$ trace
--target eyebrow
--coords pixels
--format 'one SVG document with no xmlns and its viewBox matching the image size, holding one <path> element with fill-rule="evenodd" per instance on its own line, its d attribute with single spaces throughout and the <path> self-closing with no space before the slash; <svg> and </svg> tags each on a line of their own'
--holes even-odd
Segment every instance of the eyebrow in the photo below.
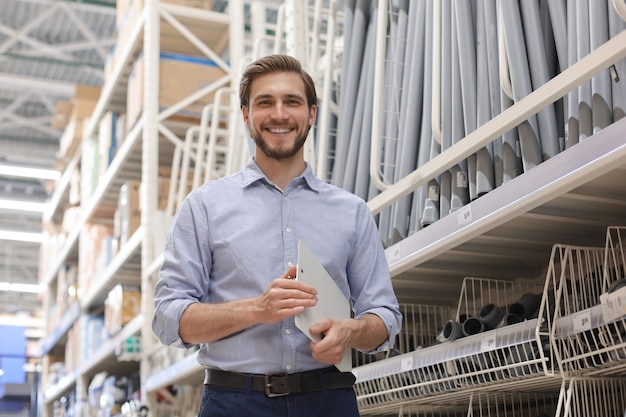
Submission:
<svg viewBox="0 0 626 417">
<path fill-rule="evenodd" d="M 280 96 L 289 99 L 296 99 L 306 101 L 306 100 L 305 96 L 298 94 L 287 94 L 283 96 Z M 253 98 L 254 102 L 255 101 L 271 98 L 275 98 L 278 97 L 270 94 L 260 94 Z"/>
</svg>

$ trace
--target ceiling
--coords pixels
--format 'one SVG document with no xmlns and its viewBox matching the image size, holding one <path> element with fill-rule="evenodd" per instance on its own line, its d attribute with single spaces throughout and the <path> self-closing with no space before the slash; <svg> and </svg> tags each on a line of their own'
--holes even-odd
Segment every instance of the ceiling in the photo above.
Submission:
<svg viewBox="0 0 626 417">
<path fill-rule="evenodd" d="M 34 0 L 1 0 L 0 5 L 0 165 L 63 169 L 63 162 L 57 160 L 60 138 L 63 132 L 51 126 L 56 102 L 72 100 L 76 84 L 99 86 L 103 83 L 103 69 L 109 50 L 115 45 L 115 0 L 81 1 Z M 39 244 L 2 239 L 0 231 L 0 282 L 37 284 L 39 275 Z M 34 202 L 45 202 L 54 188 L 53 182 L 6 176 L 0 176 L 0 199 Z M 0 230 L 38 232 L 42 229 L 41 213 L 0 209 Z M 42 308 L 39 295 L 0 290 L 0 314 L 33 313 Z"/>
</svg>

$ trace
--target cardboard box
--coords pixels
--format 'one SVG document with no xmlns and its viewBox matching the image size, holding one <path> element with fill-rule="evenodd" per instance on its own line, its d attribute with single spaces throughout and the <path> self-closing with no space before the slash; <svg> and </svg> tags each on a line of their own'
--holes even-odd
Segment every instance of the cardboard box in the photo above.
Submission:
<svg viewBox="0 0 626 417">
<path fill-rule="evenodd" d="M 117 150 L 117 120 L 118 116 L 116 112 L 107 111 L 104 115 L 99 124 L 98 137 L 98 165 L 99 175 L 101 176 L 105 174 L 114 157 Z"/>
<path fill-rule="evenodd" d="M 140 185 L 140 181 L 129 181 L 121 185 L 118 200 L 118 206 L 114 218 L 114 234 L 118 239 L 120 250 L 141 224 L 139 195 Z"/>
<path fill-rule="evenodd" d="M 105 301 L 105 326 L 110 335 L 115 335 L 125 325 L 135 318 L 141 311 L 141 292 L 139 287 L 118 284 L 109 292 Z"/>
<path fill-rule="evenodd" d="M 162 52 L 160 56 L 159 67 L 158 105 L 160 110 L 168 108 L 216 81 L 227 73 L 209 59 Z M 144 58 L 142 53 L 136 60 L 128 82 L 127 97 L 127 127 L 129 131 L 136 123 L 143 111 L 144 76 Z M 178 111 L 176 115 L 195 119 L 195 123 L 199 122 L 203 107 L 213 101 L 214 92 Z"/>
<path fill-rule="evenodd" d="M 77 85 L 71 105 L 71 112 L 69 120 L 65 128 L 65 131 L 60 140 L 60 148 L 59 157 L 62 159 L 71 159 L 75 154 L 80 146 L 82 140 L 85 120 L 91 116 L 99 99 L 101 90 L 97 87 L 82 85 Z"/>
<path fill-rule="evenodd" d="M 71 115 L 73 106 L 72 102 L 66 101 L 60 101 L 56 103 L 53 117 L 52 122 L 52 127 L 56 129 L 62 129 L 66 128 L 69 122 Z"/>
</svg>

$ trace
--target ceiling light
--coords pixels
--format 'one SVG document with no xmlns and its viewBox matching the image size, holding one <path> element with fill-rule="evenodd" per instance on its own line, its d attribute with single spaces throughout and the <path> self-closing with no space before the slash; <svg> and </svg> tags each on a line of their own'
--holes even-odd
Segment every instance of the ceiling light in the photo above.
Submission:
<svg viewBox="0 0 626 417">
<path fill-rule="evenodd" d="M 50 169 L 46 169 L 25 167 L 6 165 L 0 165 L 0 175 L 7 176 L 30 178 L 53 180 L 56 180 L 60 178 L 60 172 L 56 170 Z"/>
<path fill-rule="evenodd" d="M 17 241 L 38 243 L 42 243 L 43 239 L 43 233 L 18 232 L 16 231 L 0 230 L 0 240 L 8 240 Z"/>
<path fill-rule="evenodd" d="M 0 291 L 8 291 L 26 293 L 30 293 L 39 294 L 43 287 L 39 284 L 24 284 L 18 283 L 0 282 Z"/>
<path fill-rule="evenodd" d="M 32 202 L 13 200 L 8 200 L 0 199 L 0 209 L 4 209 L 22 211 L 41 212 L 45 211 L 47 204 L 43 203 Z"/>
</svg>

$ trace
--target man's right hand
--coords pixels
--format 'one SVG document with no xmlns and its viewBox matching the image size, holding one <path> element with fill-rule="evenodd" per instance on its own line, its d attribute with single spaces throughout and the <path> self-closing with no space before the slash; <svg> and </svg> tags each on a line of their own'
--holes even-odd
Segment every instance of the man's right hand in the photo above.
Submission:
<svg viewBox="0 0 626 417">
<path fill-rule="evenodd" d="M 307 307 L 315 306 L 317 302 L 317 290 L 313 287 L 295 279 L 297 271 L 296 266 L 291 266 L 283 276 L 272 281 L 264 293 L 255 298 L 254 304 L 256 310 L 261 317 L 260 321 L 269 324 L 278 322 L 285 318 L 299 314 Z"/>
</svg>

